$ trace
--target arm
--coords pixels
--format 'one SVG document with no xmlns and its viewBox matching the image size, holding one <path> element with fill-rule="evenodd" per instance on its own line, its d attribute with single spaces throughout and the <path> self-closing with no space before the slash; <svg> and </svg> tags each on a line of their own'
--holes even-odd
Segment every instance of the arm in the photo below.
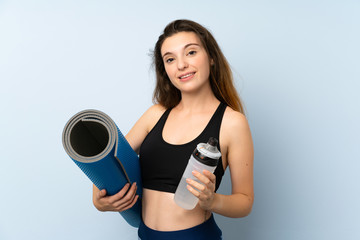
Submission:
<svg viewBox="0 0 360 240">
<path fill-rule="evenodd" d="M 96 208 L 100 211 L 123 211 L 128 209 L 132 207 L 136 202 L 138 198 L 136 194 L 136 183 L 133 183 L 131 187 L 128 183 L 117 193 L 111 196 L 107 196 L 105 189 L 100 190 L 93 184 L 93 203 Z M 125 137 L 135 152 L 138 153 L 140 146 L 148 133 L 156 123 L 164 110 L 160 105 L 155 105 L 150 107 L 135 124 L 133 127 Z"/>
<path fill-rule="evenodd" d="M 253 181 L 253 145 L 249 126 L 245 117 L 241 114 L 232 110 L 225 112 L 220 136 L 223 159 L 227 160 L 230 170 L 232 186 L 232 195 L 225 195 L 214 193 L 215 185 L 215 175 L 205 170 L 202 174 L 195 172 L 194 175 L 204 184 L 201 186 L 194 181 L 190 181 L 189 184 L 201 190 L 200 194 L 196 191 L 190 188 L 189 189 L 193 194 L 199 198 L 199 205 L 205 210 L 209 210 L 224 216 L 237 218 L 247 216 L 251 211 L 254 198 Z"/>
<path fill-rule="evenodd" d="M 230 122 L 226 121 L 224 125 L 226 124 L 224 130 L 227 146 L 227 159 L 231 176 L 232 190 L 232 195 L 227 195 L 215 194 L 212 207 L 212 211 L 228 217 L 243 217 L 248 215 L 251 211 L 254 199 L 253 180 L 253 144 L 250 129 L 247 121 L 244 115 L 232 111 L 230 118 Z"/>
</svg>

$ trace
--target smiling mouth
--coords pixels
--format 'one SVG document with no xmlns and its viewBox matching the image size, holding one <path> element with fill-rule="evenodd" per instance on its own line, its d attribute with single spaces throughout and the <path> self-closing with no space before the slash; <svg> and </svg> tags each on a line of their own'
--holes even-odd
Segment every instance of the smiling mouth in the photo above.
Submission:
<svg viewBox="0 0 360 240">
<path fill-rule="evenodd" d="M 179 77 L 179 79 L 185 79 L 190 77 L 194 75 L 196 73 L 194 72 L 190 73 L 188 73 Z"/>
</svg>

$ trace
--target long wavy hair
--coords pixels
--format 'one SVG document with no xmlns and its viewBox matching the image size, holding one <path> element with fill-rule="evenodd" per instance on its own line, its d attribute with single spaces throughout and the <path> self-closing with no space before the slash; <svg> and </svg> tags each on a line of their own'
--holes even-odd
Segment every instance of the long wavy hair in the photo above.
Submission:
<svg viewBox="0 0 360 240">
<path fill-rule="evenodd" d="M 234 85 L 232 72 L 226 59 L 212 34 L 204 27 L 193 21 L 180 19 L 182 20 L 176 20 L 168 24 L 165 28 L 163 32 L 159 37 L 153 52 L 153 65 L 155 66 L 156 78 L 156 84 L 153 95 L 153 101 L 162 105 L 166 108 L 171 108 L 176 106 L 181 100 L 181 93 L 170 81 L 166 72 L 163 60 L 161 54 L 161 47 L 166 38 L 170 37 L 175 34 L 181 32 L 193 32 L 198 36 L 209 58 L 213 60 L 213 63 L 210 67 L 209 79 L 212 90 L 216 98 L 220 101 L 225 103 L 234 110 L 244 113 L 243 105 Z"/>
</svg>

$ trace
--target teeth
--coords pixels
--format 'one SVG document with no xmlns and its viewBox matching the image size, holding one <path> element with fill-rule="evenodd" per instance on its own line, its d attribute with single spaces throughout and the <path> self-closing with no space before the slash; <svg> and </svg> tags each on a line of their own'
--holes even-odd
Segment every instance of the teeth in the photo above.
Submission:
<svg viewBox="0 0 360 240">
<path fill-rule="evenodd" d="M 185 75 L 179 78 L 182 79 L 188 77 L 194 74 L 192 73 Z"/>
</svg>

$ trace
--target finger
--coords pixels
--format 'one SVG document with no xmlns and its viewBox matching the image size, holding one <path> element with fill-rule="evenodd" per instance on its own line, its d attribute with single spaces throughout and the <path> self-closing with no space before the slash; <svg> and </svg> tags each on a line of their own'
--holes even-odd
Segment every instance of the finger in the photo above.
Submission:
<svg viewBox="0 0 360 240">
<path fill-rule="evenodd" d="M 122 211 L 128 208 L 130 208 L 129 206 L 133 205 L 134 201 L 135 201 L 136 203 L 135 198 L 136 200 L 138 195 L 134 194 L 133 195 L 127 194 L 126 196 L 115 204 L 115 206 L 118 211 Z"/>
<path fill-rule="evenodd" d="M 205 186 L 202 184 L 190 178 L 189 178 L 185 180 L 187 181 L 186 182 L 191 186 L 199 190 L 199 191 L 203 191 L 205 190 Z"/>
<path fill-rule="evenodd" d="M 109 197 L 109 202 L 115 203 L 116 202 L 123 198 L 124 196 L 127 192 L 130 187 L 130 185 L 128 182 L 119 192 Z"/>
<path fill-rule="evenodd" d="M 122 209 L 118 211 L 124 211 L 133 207 L 139 198 L 139 197 L 140 196 L 136 195 L 133 200 L 129 205 L 126 205 L 122 206 Z"/>
<path fill-rule="evenodd" d="M 102 190 L 98 192 L 97 197 L 98 199 L 102 198 L 106 196 L 106 191 L 107 190 L 103 189 Z"/>
<path fill-rule="evenodd" d="M 136 194 L 137 188 L 137 184 L 135 181 L 131 186 L 131 187 L 128 192 L 127 192 L 125 197 L 128 196 L 132 196 Z"/>
<path fill-rule="evenodd" d="M 196 190 L 189 185 L 187 185 L 188 192 L 189 190 L 195 197 L 199 198 L 200 195 L 199 191 Z"/>
<path fill-rule="evenodd" d="M 123 205 L 125 202 L 125 204 L 131 202 L 135 196 L 136 195 L 136 191 L 137 187 L 136 183 L 133 183 L 130 189 L 126 194 L 127 195 L 123 196 L 119 199 L 118 199 L 114 202 L 112 203 L 117 207 Z"/>
<path fill-rule="evenodd" d="M 203 170 L 203 174 L 210 179 L 211 182 L 214 183 L 216 182 L 216 178 L 215 174 L 214 174 L 211 172 L 207 170 Z"/>
<path fill-rule="evenodd" d="M 198 180 L 206 185 L 207 185 L 211 182 L 209 178 L 202 174 L 197 171 L 193 170 L 195 171 L 192 171 L 193 176 L 195 176 Z"/>
</svg>

